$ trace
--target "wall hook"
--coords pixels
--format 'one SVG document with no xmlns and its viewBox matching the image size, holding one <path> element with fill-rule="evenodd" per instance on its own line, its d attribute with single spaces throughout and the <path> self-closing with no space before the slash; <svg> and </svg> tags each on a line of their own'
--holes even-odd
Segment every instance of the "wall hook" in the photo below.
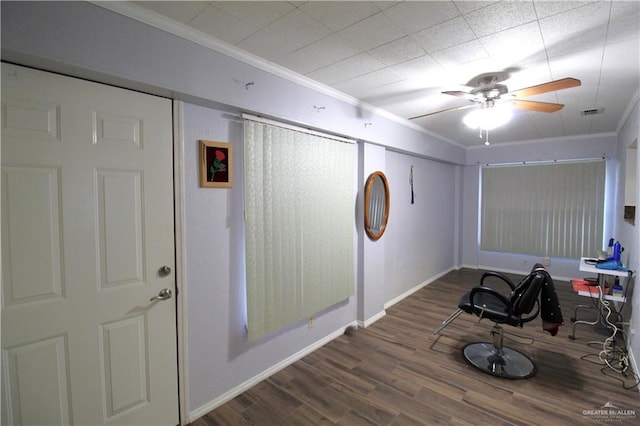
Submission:
<svg viewBox="0 0 640 426">
<path fill-rule="evenodd" d="M 241 81 L 234 78 L 235 79 L 232 79 L 233 82 L 239 85 L 243 85 L 246 91 L 247 90 L 252 86 L 255 85 L 254 81 L 246 82 Z"/>
</svg>

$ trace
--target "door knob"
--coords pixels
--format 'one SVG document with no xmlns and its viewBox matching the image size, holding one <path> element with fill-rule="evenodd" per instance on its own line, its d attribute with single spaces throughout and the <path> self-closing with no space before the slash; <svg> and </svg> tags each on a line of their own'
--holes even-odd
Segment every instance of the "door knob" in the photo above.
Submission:
<svg viewBox="0 0 640 426">
<path fill-rule="evenodd" d="M 158 270 L 158 274 L 163 277 L 168 276 L 171 272 L 172 270 L 170 266 L 166 265 L 164 265 Z"/>
<path fill-rule="evenodd" d="M 171 289 L 167 288 L 163 288 L 158 294 L 158 295 L 151 298 L 150 301 L 154 301 L 158 300 L 160 301 L 169 299 L 172 297 L 172 293 Z"/>
</svg>

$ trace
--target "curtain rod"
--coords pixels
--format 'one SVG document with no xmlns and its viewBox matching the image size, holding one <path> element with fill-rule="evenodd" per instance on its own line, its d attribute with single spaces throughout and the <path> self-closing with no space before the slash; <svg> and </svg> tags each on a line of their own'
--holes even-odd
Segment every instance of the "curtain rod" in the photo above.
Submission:
<svg viewBox="0 0 640 426">
<path fill-rule="evenodd" d="M 565 163 L 582 163 L 591 162 L 606 161 L 608 157 L 602 156 L 604 157 L 596 157 L 576 159 L 571 159 L 537 160 L 530 160 L 500 163 L 483 163 L 477 162 L 477 164 L 483 167 L 500 167 L 507 166 L 530 165 L 540 165 L 544 164 Z"/>
<path fill-rule="evenodd" d="M 317 136 L 351 144 L 355 144 L 356 140 L 336 135 L 325 131 L 315 130 L 298 125 L 282 122 L 253 115 L 246 113 L 242 113 L 241 116 L 244 119 L 284 128 Z"/>
</svg>

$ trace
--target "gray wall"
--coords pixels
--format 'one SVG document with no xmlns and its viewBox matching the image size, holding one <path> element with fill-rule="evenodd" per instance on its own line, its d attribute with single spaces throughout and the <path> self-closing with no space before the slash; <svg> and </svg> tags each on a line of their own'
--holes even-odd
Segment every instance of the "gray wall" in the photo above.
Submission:
<svg viewBox="0 0 640 426">
<path fill-rule="evenodd" d="M 369 175 L 376 171 L 386 172 L 387 167 L 384 147 L 365 143 L 359 145 L 362 170 L 357 217 L 360 223 L 358 227 L 359 231 L 358 248 L 359 246 L 358 263 L 359 274 L 358 285 L 358 321 L 361 326 L 366 326 L 384 314 L 385 290 L 385 263 L 380 260 L 385 258 L 386 250 L 386 232 L 378 241 L 373 241 L 362 231 L 364 226 L 364 185 Z"/>
<path fill-rule="evenodd" d="M 373 112 L 357 101 L 345 102 L 346 96 L 335 97 L 313 88 L 320 86 L 296 84 L 282 77 L 195 43 L 165 32 L 89 3 L 78 2 L 2 2 L 2 59 L 97 80 L 197 103 L 214 102 L 223 107 L 232 107 L 288 120 L 358 139 L 389 146 L 418 155 L 463 164 L 465 157 L 464 149 L 433 137 L 407 121 L 401 123 Z M 248 90 L 242 82 L 255 82 Z M 325 106 L 320 114 L 313 106 Z M 263 68 L 267 69 L 273 66 L 265 62 Z"/>
<path fill-rule="evenodd" d="M 469 149 L 462 184 L 464 195 L 463 199 L 462 264 L 468 267 L 527 273 L 536 262 L 542 262 L 543 259 L 530 256 L 486 251 L 480 249 L 478 238 L 478 220 L 480 173 L 480 168 L 483 164 L 512 163 L 545 160 L 565 160 L 595 158 L 607 158 L 607 169 L 609 184 L 608 190 L 615 194 L 615 175 L 618 169 L 617 147 L 617 139 L 615 135 L 601 135 L 597 136 L 543 141 L 532 144 L 512 144 L 492 146 L 487 149 Z M 553 276 L 559 279 L 568 279 L 581 275 L 578 269 L 579 259 L 551 258 L 551 263 L 548 269 Z M 615 231 L 614 215 L 610 215 L 605 222 L 605 235 L 613 235 Z M 613 199 L 606 199 L 613 211 L 615 205 Z M 597 252 L 590 255 L 596 256 Z"/>
<path fill-rule="evenodd" d="M 629 115 L 620 125 L 619 135 L 601 135 L 593 137 L 542 141 L 532 144 L 517 144 L 492 147 L 488 149 L 469 149 L 462 184 L 463 195 L 462 222 L 462 265 L 474 268 L 493 269 L 523 273 L 530 269 L 533 263 L 543 260 L 529 256 L 484 251 L 480 250 L 478 242 L 478 216 L 479 170 L 480 164 L 558 159 L 607 158 L 607 175 L 609 196 L 606 201 L 607 205 L 607 216 L 605 220 L 605 240 L 612 236 L 620 240 L 625 249 L 622 260 L 629 269 L 636 270 L 640 264 L 640 220 L 633 226 L 623 220 L 625 164 L 628 146 L 640 136 L 640 104 L 636 95 L 634 105 L 630 105 Z M 640 328 L 640 316 L 636 315 L 640 307 L 640 295 L 632 286 L 628 295 L 630 297 L 624 310 L 626 318 L 631 318 L 628 335 L 631 354 L 637 365 L 640 352 L 640 339 L 637 333 Z M 549 269 L 553 277 L 565 279 L 584 276 L 578 269 L 578 260 L 552 258 Z M 637 201 L 640 188 L 636 185 Z M 639 164 L 640 159 L 636 150 Z"/>
<path fill-rule="evenodd" d="M 182 146 L 184 158 L 183 177 L 186 279 L 181 285 L 186 302 L 186 344 L 189 413 L 198 415 L 233 396 L 242 389 L 355 321 L 366 324 L 384 314 L 384 304 L 391 298 L 452 267 L 452 250 L 445 238 L 455 225 L 435 203 L 426 202 L 434 194 L 447 209 L 452 208 L 451 183 L 445 189 L 434 187 L 434 182 L 451 182 L 453 163 L 464 164 L 465 153 L 462 148 L 439 140 L 409 124 L 405 125 L 305 85 L 298 84 L 207 48 L 91 4 L 75 2 L 2 2 L 2 59 L 20 64 L 184 100 Z M 357 170 L 360 186 L 371 171 L 382 170 L 407 183 L 406 165 L 412 161 L 419 166 L 418 186 L 422 192 L 420 212 L 424 213 L 409 244 L 400 244 L 398 233 L 372 243 L 361 231 L 362 193 L 357 196 L 357 296 L 318 314 L 313 329 L 299 322 L 250 344 L 244 334 L 245 317 L 242 206 L 242 128 L 238 118 L 239 111 L 254 112 L 360 139 Z M 203 189 L 198 187 L 197 144 L 200 138 L 234 143 L 234 187 L 229 190 Z M 396 229 L 401 218 L 411 219 L 411 211 L 402 202 L 392 205 L 391 216 Z M 396 260 L 413 258 L 418 249 L 427 260 L 412 260 L 413 265 L 405 270 L 398 267 Z M 406 189 L 406 185 L 394 183 L 392 197 Z M 389 241 L 393 246 L 392 261 L 386 262 Z M 255 81 L 249 90 L 236 81 Z M 319 114 L 312 105 L 322 105 L 326 108 Z M 387 147 L 406 154 L 387 153 Z M 441 229 L 448 230 L 440 235 L 432 231 Z"/>
<path fill-rule="evenodd" d="M 625 248 L 622 258 L 624 262 L 630 269 L 635 270 L 640 266 L 640 213 L 637 209 L 635 226 L 623 220 L 623 210 L 625 189 L 624 185 L 627 154 L 635 152 L 637 164 L 640 163 L 639 150 L 627 152 L 628 146 L 635 140 L 640 139 L 640 101 L 636 101 L 628 118 L 620 130 L 617 148 L 620 164 L 617 177 L 619 182 L 617 190 L 615 217 L 616 223 L 616 237 Z M 630 345 L 635 357 L 640 357 L 640 338 L 638 332 L 640 332 L 640 291 L 635 291 L 626 294 L 631 298 L 624 310 L 625 318 L 631 318 L 631 323 L 627 331 L 634 330 L 634 334 L 629 333 Z M 636 176 L 636 204 L 640 197 L 640 186 Z M 629 291 L 635 290 L 633 284 Z M 636 365 L 640 360 L 635 358 Z"/>
<path fill-rule="evenodd" d="M 511 270 L 526 270 L 521 257 L 491 256 L 479 251 L 477 244 L 477 163 L 526 160 L 559 156 L 574 158 L 604 154 L 615 158 L 616 135 L 572 141 L 557 141 L 467 150 L 440 140 L 427 133 L 309 85 L 297 83 L 200 45 L 92 4 L 73 2 L 1 2 L 2 59 L 186 101 L 184 108 L 184 170 L 186 281 L 180 283 L 186 295 L 189 412 L 197 414 L 234 395 L 249 383 L 356 320 L 365 324 L 383 314 L 384 305 L 459 264 Z M 387 233 L 375 244 L 365 237 L 361 227 L 362 195 L 359 191 L 356 209 L 357 233 L 357 293 L 350 300 L 320 313 L 312 330 L 304 324 L 295 324 L 251 344 L 244 337 L 244 291 L 241 171 L 242 131 L 236 116 L 240 110 L 301 123 L 358 139 L 358 182 L 361 186 L 370 172 L 381 168 L 391 180 L 391 215 Z M 230 190 L 200 189 L 197 184 L 197 139 L 208 139 L 232 142 L 236 149 L 234 187 Z M 638 133 L 637 105 L 622 133 L 625 140 Z M 414 164 L 416 204 L 407 203 L 409 165 Z M 574 264 L 570 262 L 557 273 L 573 275 Z M 624 245 L 637 250 L 637 225 L 634 239 Z M 237 82 L 256 82 L 249 90 Z M 321 114 L 312 105 L 326 106 Z M 620 232 L 629 230 L 619 223 Z"/>
<path fill-rule="evenodd" d="M 324 337 L 355 321 L 355 298 L 317 315 L 314 328 L 308 329 L 306 321 L 292 324 L 284 329 L 253 342 L 247 340 L 244 327 L 246 323 L 246 303 L 244 286 L 243 181 L 243 134 L 242 123 L 234 114 L 187 103 L 184 107 L 184 142 L 186 254 L 187 283 L 183 283 L 187 299 L 189 390 L 191 409 L 198 409 Z M 233 188 L 229 190 L 200 188 L 198 178 L 198 139 L 232 142 L 234 149 L 234 177 Z"/>
<path fill-rule="evenodd" d="M 457 190 L 454 165 L 420 158 L 388 150 L 386 158 L 387 164 L 386 171 L 390 184 L 392 197 L 389 223 L 384 237 L 386 241 L 385 272 L 385 298 L 387 302 L 400 296 L 433 277 L 434 273 L 452 270 L 454 265 L 455 205 L 455 197 Z M 409 180 L 411 166 L 413 166 L 414 194 L 414 204 L 411 204 L 411 194 Z"/>
</svg>

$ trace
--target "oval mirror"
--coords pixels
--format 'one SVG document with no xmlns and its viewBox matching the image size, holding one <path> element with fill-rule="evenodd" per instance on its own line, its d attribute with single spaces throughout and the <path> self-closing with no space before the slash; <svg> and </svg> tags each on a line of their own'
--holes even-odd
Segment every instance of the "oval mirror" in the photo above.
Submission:
<svg viewBox="0 0 640 426">
<path fill-rule="evenodd" d="M 380 171 L 376 171 L 369 176 L 365 184 L 364 211 L 365 230 L 370 239 L 377 240 L 383 235 L 387 224 L 390 206 L 390 196 L 388 182 L 384 173 Z"/>
</svg>

